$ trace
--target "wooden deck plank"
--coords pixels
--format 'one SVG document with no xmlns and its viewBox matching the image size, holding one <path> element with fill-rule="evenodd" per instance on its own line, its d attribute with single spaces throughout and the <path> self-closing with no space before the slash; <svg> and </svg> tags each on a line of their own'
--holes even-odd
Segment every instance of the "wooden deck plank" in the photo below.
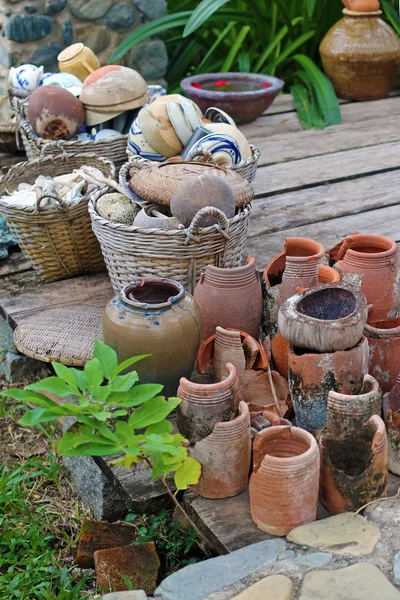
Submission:
<svg viewBox="0 0 400 600">
<path fill-rule="evenodd" d="M 24 272 L 31 270 L 30 262 L 28 261 L 20 250 L 12 250 L 7 258 L 0 260 L 0 279 L 8 276 L 12 274 L 16 274 Z"/>
</svg>

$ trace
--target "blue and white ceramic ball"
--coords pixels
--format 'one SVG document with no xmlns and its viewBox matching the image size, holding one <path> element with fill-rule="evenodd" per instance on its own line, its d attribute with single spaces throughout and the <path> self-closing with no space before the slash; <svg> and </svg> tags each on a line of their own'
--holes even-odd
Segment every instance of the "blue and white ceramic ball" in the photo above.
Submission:
<svg viewBox="0 0 400 600">
<path fill-rule="evenodd" d="M 165 157 L 160 154 L 153 148 L 148 143 L 144 136 L 136 119 L 135 119 L 131 125 L 128 137 L 128 144 L 127 149 L 128 155 L 138 155 L 148 160 L 153 161 L 161 162 L 165 160 Z"/>
<path fill-rule="evenodd" d="M 234 138 L 228 135 L 216 133 L 213 133 L 202 138 L 195 143 L 190 150 L 186 160 L 193 160 L 206 154 L 210 154 L 216 163 L 222 166 L 228 166 L 235 165 L 241 162 L 242 158 L 238 143 Z"/>
<path fill-rule="evenodd" d="M 43 74 L 44 68 L 29 64 L 25 64 L 17 68 L 12 67 L 9 72 L 9 77 L 8 81 L 10 86 L 15 90 L 29 93 L 35 90 L 39 86 L 41 77 Z"/>
</svg>

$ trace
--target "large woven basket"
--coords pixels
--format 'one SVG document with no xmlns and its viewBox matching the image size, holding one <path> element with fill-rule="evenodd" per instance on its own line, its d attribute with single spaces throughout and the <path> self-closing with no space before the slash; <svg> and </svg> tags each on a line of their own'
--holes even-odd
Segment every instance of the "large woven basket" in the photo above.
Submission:
<svg viewBox="0 0 400 600">
<path fill-rule="evenodd" d="M 45 198 L 50 196 L 45 194 L 37 202 L 35 209 L 20 208 L 12 207 L 0 202 L 0 213 L 6 220 L 20 247 L 42 279 L 46 281 L 53 281 L 78 275 L 102 271 L 104 267 L 104 263 L 99 245 L 92 231 L 88 208 L 89 194 L 85 195 L 78 204 L 71 207 L 65 205 L 61 198 L 53 195 L 51 197 L 59 203 L 59 209 L 42 206 Z M 0 182 L 0 197 L 17 189 L 20 183 L 33 184 L 39 175 L 52 177 L 69 173 L 85 165 L 98 168 L 107 178 L 114 178 L 115 168 L 111 161 L 92 154 L 60 154 L 56 156 L 44 156 L 29 162 L 20 163 L 12 167 Z M 108 189 L 105 185 L 101 190 Z"/>
<path fill-rule="evenodd" d="M 106 139 L 83 141 L 59 140 L 63 150 L 68 153 L 88 153 L 107 158 L 114 163 L 117 170 L 126 162 L 126 152 L 128 136 L 121 134 L 110 139 Z M 10 94 L 10 104 L 17 118 L 18 127 L 28 159 L 32 160 L 41 156 L 44 147 L 47 154 L 54 154 L 53 148 L 47 145 L 49 141 L 36 135 L 29 122 L 26 115 L 27 105 L 26 99 L 22 99 Z"/>
<path fill-rule="evenodd" d="M 155 276 L 171 278 L 181 283 L 188 292 L 192 293 L 203 269 L 210 264 L 222 267 L 236 267 L 241 265 L 246 240 L 251 207 L 250 203 L 242 209 L 229 221 L 222 212 L 212 206 L 201 209 L 194 218 L 189 228 L 181 230 L 145 229 L 111 222 L 98 215 L 96 211 L 97 200 L 104 192 L 99 191 L 92 195 L 89 206 L 93 229 L 100 243 L 107 268 L 114 289 L 117 293 L 126 284 L 145 277 Z M 212 215 L 218 218 L 218 224 L 205 228 L 201 228 L 202 217 Z"/>
</svg>

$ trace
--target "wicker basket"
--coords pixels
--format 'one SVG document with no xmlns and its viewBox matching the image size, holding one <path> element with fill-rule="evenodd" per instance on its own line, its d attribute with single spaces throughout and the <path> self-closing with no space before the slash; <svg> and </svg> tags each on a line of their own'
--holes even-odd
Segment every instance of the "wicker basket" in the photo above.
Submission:
<svg viewBox="0 0 400 600">
<path fill-rule="evenodd" d="M 105 139 L 84 141 L 59 140 L 63 150 L 68 153 L 88 153 L 107 158 L 114 163 L 117 170 L 126 162 L 126 154 L 128 135 L 121 135 L 109 139 Z M 10 94 L 10 104 L 17 118 L 18 127 L 28 159 L 32 160 L 41 156 L 44 148 L 48 154 L 54 154 L 54 151 L 48 145 L 49 140 L 37 136 L 31 126 L 26 116 L 27 104 L 26 99 L 22 99 Z"/>
<path fill-rule="evenodd" d="M 89 195 L 84 196 L 80 202 L 72 207 L 67 207 L 59 196 L 51 196 L 60 206 L 59 210 L 42 206 L 42 202 L 48 195 L 44 194 L 38 201 L 34 210 L 12 207 L 0 202 L 0 213 L 6 220 L 20 247 L 42 279 L 46 281 L 53 281 L 78 275 L 102 271 L 104 267 L 104 263 L 99 245 L 92 231 L 88 208 Z M 56 156 L 44 156 L 33 161 L 20 163 L 12 167 L 0 183 L 0 197 L 17 189 L 20 183 L 33 184 L 39 175 L 56 176 L 69 173 L 85 165 L 96 167 L 109 179 L 115 176 L 115 168 L 111 161 L 92 154 L 60 154 Z M 108 187 L 102 187 L 103 192 Z"/>
<path fill-rule="evenodd" d="M 99 216 L 96 211 L 96 202 L 104 192 L 99 191 L 93 194 L 89 203 L 89 208 L 93 229 L 100 243 L 113 288 L 117 292 L 126 284 L 145 277 L 155 276 L 171 278 L 181 283 L 192 294 L 203 269 L 210 264 L 222 267 L 236 267 L 241 265 L 251 209 L 251 203 L 246 206 L 229 221 L 222 212 L 213 207 L 207 207 L 199 211 L 188 228 L 182 230 L 144 229 L 111 222 Z M 217 217 L 219 224 L 201 229 L 201 218 L 209 215 Z"/>
</svg>

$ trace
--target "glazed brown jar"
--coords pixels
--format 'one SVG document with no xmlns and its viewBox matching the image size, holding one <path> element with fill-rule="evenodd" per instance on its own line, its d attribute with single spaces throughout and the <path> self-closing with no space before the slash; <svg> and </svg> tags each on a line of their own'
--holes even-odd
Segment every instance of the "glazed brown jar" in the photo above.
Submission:
<svg viewBox="0 0 400 600">
<path fill-rule="evenodd" d="M 134 365 L 139 375 L 141 383 L 159 383 L 164 385 L 163 395 L 176 396 L 180 378 L 191 376 L 200 344 L 201 318 L 199 307 L 191 295 L 185 291 L 182 285 L 171 279 L 149 278 L 129 284 L 108 304 L 104 312 L 102 321 L 104 342 L 116 350 L 120 362 L 137 355 L 149 354 L 150 355 Z"/>
</svg>

